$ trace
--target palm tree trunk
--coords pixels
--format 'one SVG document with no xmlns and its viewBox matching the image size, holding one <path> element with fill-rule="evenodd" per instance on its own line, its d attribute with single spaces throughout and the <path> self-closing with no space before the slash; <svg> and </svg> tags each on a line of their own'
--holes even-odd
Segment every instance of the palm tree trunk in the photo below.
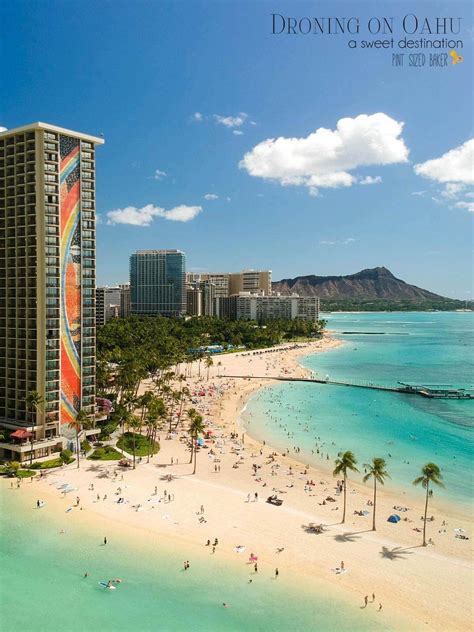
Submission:
<svg viewBox="0 0 474 632">
<path fill-rule="evenodd" d="M 190 459 L 189 463 L 191 464 L 193 460 L 193 452 L 195 448 L 195 441 L 193 436 L 191 436 L 191 452 Z"/>
<path fill-rule="evenodd" d="M 345 521 L 346 511 L 346 480 L 347 476 L 345 472 L 344 475 L 344 484 L 343 482 L 344 490 L 343 488 L 344 493 L 343 508 L 343 512 L 342 523 L 346 522 Z"/>
<path fill-rule="evenodd" d="M 132 432 L 133 442 L 133 469 L 135 469 L 136 459 L 136 458 L 135 451 L 136 453 L 135 444 L 136 446 L 135 432 Z"/>
<path fill-rule="evenodd" d="M 151 446 L 155 444 L 153 443 L 152 442 L 152 428 L 149 428 L 148 438 L 149 444 L 148 444 L 147 463 L 151 462 L 150 461 L 150 458 Z"/>
<path fill-rule="evenodd" d="M 77 467 L 79 470 L 80 464 L 80 449 L 79 434 L 79 430 L 77 427 L 76 432 L 76 441 L 77 461 Z"/>
<path fill-rule="evenodd" d="M 377 490 L 376 486 L 377 480 L 374 476 L 374 491 L 373 510 L 373 521 L 372 530 L 375 531 L 376 529 L 376 494 Z"/>
<path fill-rule="evenodd" d="M 423 545 L 425 548 L 426 544 L 426 528 L 427 512 L 428 506 L 429 486 L 429 480 L 427 483 L 426 491 L 425 510 L 424 514 L 423 535 Z"/>
<path fill-rule="evenodd" d="M 194 450 L 194 461 L 193 476 L 196 472 L 197 460 L 197 445 L 195 445 Z"/>
<path fill-rule="evenodd" d="M 33 460 L 34 438 L 34 434 L 32 431 L 31 442 L 30 460 L 30 465 L 31 467 Z"/>
</svg>

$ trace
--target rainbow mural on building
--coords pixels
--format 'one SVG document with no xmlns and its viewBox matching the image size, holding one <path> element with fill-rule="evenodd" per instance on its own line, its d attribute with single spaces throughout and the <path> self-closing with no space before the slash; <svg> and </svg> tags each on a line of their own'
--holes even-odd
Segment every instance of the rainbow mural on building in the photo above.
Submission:
<svg viewBox="0 0 474 632">
<path fill-rule="evenodd" d="M 68 136 L 60 135 L 60 229 L 61 251 L 61 410 L 60 415 L 62 432 L 67 436 L 72 433 L 71 424 L 75 428 L 75 418 L 80 408 L 81 396 L 81 254 L 80 209 L 80 140 Z"/>
</svg>

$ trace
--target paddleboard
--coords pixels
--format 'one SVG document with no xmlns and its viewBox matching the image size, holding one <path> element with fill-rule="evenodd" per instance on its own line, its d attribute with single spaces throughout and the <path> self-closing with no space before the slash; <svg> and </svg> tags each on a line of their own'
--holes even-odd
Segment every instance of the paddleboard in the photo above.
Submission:
<svg viewBox="0 0 474 632">
<path fill-rule="evenodd" d="M 115 586 L 108 586 L 107 582 L 106 582 L 101 581 L 97 583 L 103 587 L 113 590 L 117 589 L 116 588 Z"/>
</svg>

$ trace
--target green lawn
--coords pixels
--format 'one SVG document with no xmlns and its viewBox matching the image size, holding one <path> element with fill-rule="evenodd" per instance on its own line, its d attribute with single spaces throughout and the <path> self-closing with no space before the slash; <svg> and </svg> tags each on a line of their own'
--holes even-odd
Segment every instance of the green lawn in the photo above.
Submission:
<svg viewBox="0 0 474 632">
<path fill-rule="evenodd" d="M 17 477 L 22 478 L 30 478 L 34 476 L 36 476 L 37 473 L 33 470 L 26 469 L 19 469 L 17 473 Z"/>
<path fill-rule="evenodd" d="M 135 456 L 147 456 L 148 454 L 150 442 L 145 436 L 135 433 L 126 432 L 123 436 L 121 436 L 117 443 L 117 447 L 118 447 L 128 453 L 133 455 L 133 434 L 135 434 Z M 159 452 L 160 447 L 158 442 L 154 442 L 154 445 L 150 451 L 150 455 Z"/>
<path fill-rule="evenodd" d="M 54 459 L 42 462 L 34 462 L 31 467 L 35 468 L 36 469 L 46 469 L 59 467 L 63 465 L 64 464 L 61 458 L 56 458 Z M 69 462 L 70 463 L 71 463 L 76 459 L 72 458 L 71 458 Z"/>
<path fill-rule="evenodd" d="M 94 460 L 101 460 L 105 461 L 112 460 L 119 460 L 122 458 L 122 454 L 120 453 L 111 446 L 106 446 L 101 448 L 97 448 L 87 459 Z"/>
</svg>

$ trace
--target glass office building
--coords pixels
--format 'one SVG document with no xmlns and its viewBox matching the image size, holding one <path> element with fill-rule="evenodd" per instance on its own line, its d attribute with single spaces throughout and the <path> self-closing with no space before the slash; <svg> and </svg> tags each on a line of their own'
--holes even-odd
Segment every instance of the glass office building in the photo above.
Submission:
<svg viewBox="0 0 474 632">
<path fill-rule="evenodd" d="M 185 254 L 178 250 L 141 250 L 132 255 L 130 259 L 130 291 L 131 313 L 137 315 L 159 315 L 181 317 L 186 314 Z"/>
</svg>

